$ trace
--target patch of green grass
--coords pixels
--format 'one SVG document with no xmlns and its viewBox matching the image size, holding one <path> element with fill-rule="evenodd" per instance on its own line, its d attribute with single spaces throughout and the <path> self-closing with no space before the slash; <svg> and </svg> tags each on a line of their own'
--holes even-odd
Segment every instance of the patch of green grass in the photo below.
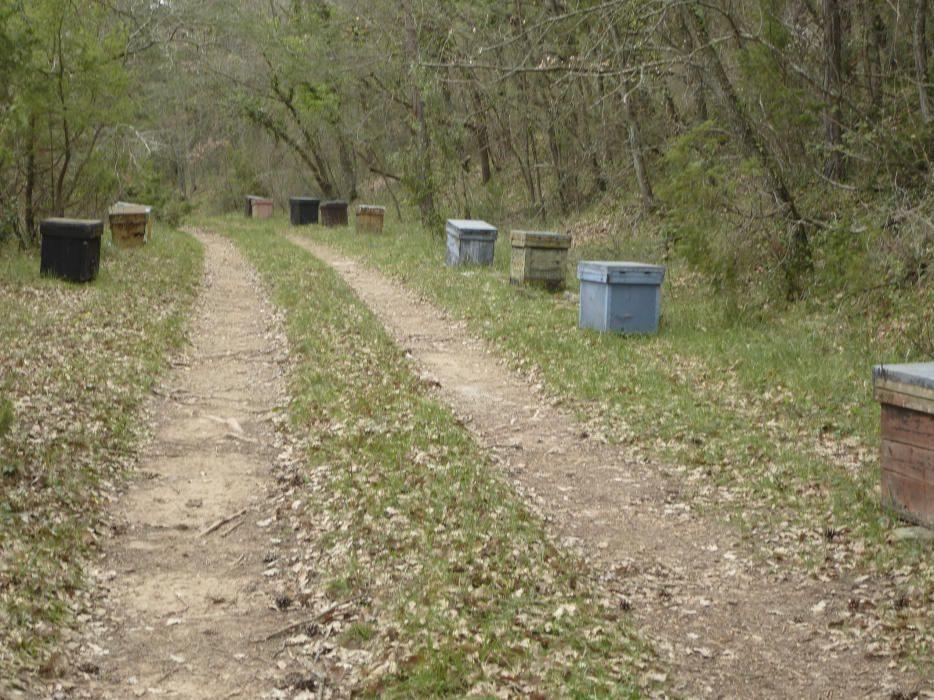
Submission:
<svg viewBox="0 0 934 700">
<path fill-rule="evenodd" d="M 133 448 L 144 431 L 136 410 L 164 364 L 167 350 L 179 346 L 202 267 L 200 246 L 188 235 L 160 229 L 145 249 L 123 252 L 104 243 L 98 280 L 83 286 L 39 276 L 38 253 L 7 250 L 0 259 L 0 348 L 0 392 L 9 402 L 8 430 L 0 436 L 0 676 L 13 677 L 17 668 L 34 669 L 41 665 L 60 624 L 68 622 L 81 604 L 74 595 L 82 586 L 86 553 L 98 539 L 97 520 L 105 495 L 131 461 Z"/>
<path fill-rule="evenodd" d="M 327 470 L 328 487 L 315 490 L 315 521 L 327 518 L 328 530 L 311 544 L 330 565 L 324 580 L 346 582 L 353 598 L 367 601 L 366 619 L 374 634 L 365 640 L 357 630 L 355 639 L 391 669 L 367 678 L 359 693 L 383 697 L 446 697 L 507 691 L 519 696 L 638 697 L 640 672 L 648 665 L 649 653 L 633 636 L 614 601 L 601 597 L 600 588 L 579 562 L 550 545 L 541 522 L 529 513 L 450 412 L 425 394 L 427 390 L 372 315 L 331 270 L 275 234 L 281 222 L 249 223 L 230 218 L 209 223 L 213 230 L 227 230 L 260 271 L 286 315 L 288 335 L 297 357 L 291 413 L 297 428 L 310 436 L 309 470 Z"/>
</svg>

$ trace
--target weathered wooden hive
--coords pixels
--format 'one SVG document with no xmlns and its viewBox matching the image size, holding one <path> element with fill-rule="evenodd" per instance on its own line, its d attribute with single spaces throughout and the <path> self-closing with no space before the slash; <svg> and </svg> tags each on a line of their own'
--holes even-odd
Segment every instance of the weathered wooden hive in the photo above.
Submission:
<svg viewBox="0 0 934 700">
<path fill-rule="evenodd" d="M 318 223 L 318 216 L 320 203 L 320 199 L 308 197 L 291 197 L 289 201 L 290 203 L 290 220 L 291 224 L 296 226 L 314 224 Z"/>
<path fill-rule="evenodd" d="M 348 226 L 348 205 L 346 201 L 340 200 L 332 200 L 321 203 L 320 208 L 320 212 L 321 224 L 326 227 Z"/>
<path fill-rule="evenodd" d="M 143 246 L 151 236 L 152 226 L 152 208 L 144 205 L 122 202 L 118 202 L 110 208 L 108 219 L 113 243 L 122 248 L 134 248 Z"/>
<path fill-rule="evenodd" d="M 934 529 L 934 362 L 908 364 L 880 365 L 873 368 L 874 396 L 881 404 L 881 493 L 883 502 L 908 520 Z"/>
<path fill-rule="evenodd" d="M 471 220 L 449 219 L 446 223 L 446 249 L 445 264 L 449 266 L 468 265 L 493 265 L 494 247 L 498 232 L 496 228 L 481 220 Z"/>
<path fill-rule="evenodd" d="M 271 218 L 273 214 L 273 201 L 271 198 L 253 197 L 251 203 L 251 217 L 260 219 Z"/>
<path fill-rule="evenodd" d="M 511 232 L 510 242 L 511 246 L 510 282 L 514 284 L 539 284 L 553 290 L 563 287 L 565 282 L 567 255 L 571 242 L 571 237 L 566 234 L 547 232 L 515 230 Z"/>
<path fill-rule="evenodd" d="M 660 312 L 660 286 L 664 278 L 665 267 L 635 262 L 597 261 L 580 261 L 577 274 L 580 283 L 580 300 L 579 327 L 605 331 L 616 331 L 626 333 L 653 333 L 657 331 Z"/>
<path fill-rule="evenodd" d="M 60 218 L 51 218 L 40 221 L 41 248 L 40 259 L 40 273 L 59 277 L 76 282 L 85 282 L 93 280 L 97 276 L 100 259 L 100 244 L 104 226 L 102 220 L 83 220 Z"/>
<path fill-rule="evenodd" d="M 385 207 L 381 206 L 360 204 L 356 207 L 355 218 L 355 227 L 357 232 L 364 232 L 381 233 L 383 229 L 385 211 Z"/>
</svg>

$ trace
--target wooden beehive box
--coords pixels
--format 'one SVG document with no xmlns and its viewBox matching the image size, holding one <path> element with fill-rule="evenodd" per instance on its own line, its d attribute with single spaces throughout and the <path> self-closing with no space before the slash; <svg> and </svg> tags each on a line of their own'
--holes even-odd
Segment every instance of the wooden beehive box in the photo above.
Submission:
<svg viewBox="0 0 934 700">
<path fill-rule="evenodd" d="M 117 202 L 109 211 L 109 223 L 113 242 L 120 248 L 133 248 L 142 247 L 151 236 L 152 223 L 151 208 L 147 206 L 123 202 Z"/>
<path fill-rule="evenodd" d="M 348 205 L 346 201 L 340 200 L 323 201 L 320 205 L 319 212 L 321 225 L 325 227 L 330 227 L 347 226 L 348 222 Z"/>
<path fill-rule="evenodd" d="M 477 220 L 448 219 L 445 226 L 446 239 L 445 266 L 478 265 L 489 266 L 493 264 L 495 242 L 498 235 L 497 229 L 484 221 Z"/>
<path fill-rule="evenodd" d="M 908 364 L 880 365 L 873 368 L 874 396 L 881 404 L 881 490 L 883 503 L 891 507 L 905 519 L 934 529 L 934 362 Z"/>
<path fill-rule="evenodd" d="M 564 286 L 566 273 L 567 253 L 571 243 L 571 236 L 560 233 L 516 230 L 511 232 L 510 242 L 511 246 L 510 281 L 514 284 L 540 284 L 552 290 L 557 290 Z"/>
<path fill-rule="evenodd" d="M 355 222 L 355 227 L 357 232 L 364 232 L 381 233 L 383 229 L 385 211 L 385 207 L 372 205 L 358 205 L 356 209 Z"/>
<path fill-rule="evenodd" d="M 261 218 L 259 219 L 271 218 L 273 214 L 273 200 L 268 198 L 253 197 L 251 203 L 251 214 L 252 218 Z"/>
</svg>

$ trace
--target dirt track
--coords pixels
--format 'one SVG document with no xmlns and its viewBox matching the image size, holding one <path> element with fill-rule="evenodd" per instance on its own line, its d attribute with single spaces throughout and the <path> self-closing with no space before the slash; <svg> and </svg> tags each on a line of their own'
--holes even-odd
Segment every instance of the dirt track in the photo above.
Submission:
<svg viewBox="0 0 934 700">
<path fill-rule="evenodd" d="M 270 304 L 261 296 L 255 275 L 229 241 L 216 236 L 199 235 L 205 247 L 205 281 L 190 332 L 191 345 L 166 378 L 148 408 L 154 424 L 154 437 L 140 461 L 137 478 L 118 507 L 116 536 L 108 543 L 97 579 L 104 598 L 94 616 L 82 666 L 84 677 L 68 697 L 122 700 L 135 697 L 222 698 L 266 698 L 281 674 L 274 657 L 279 647 L 261 640 L 290 620 L 274 606 L 274 559 L 264 555 L 276 527 L 270 519 L 268 496 L 276 490 L 270 467 L 278 454 L 274 412 L 286 402 L 282 372 L 285 344 Z"/>
<path fill-rule="evenodd" d="M 918 690 L 918 683 L 888 658 L 880 658 L 856 631 L 839 626 L 839 616 L 866 581 L 817 582 L 790 567 L 778 578 L 728 529 L 694 511 L 684 483 L 661 475 L 661 465 L 629 460 L 623 453 L 589 437 L 573 417 L 553 407 L 551 401 L 506 367 L 481 343 L 472 338 L 463 323 L 453 321 L 398 284 L 331 249 L 299 236 L 290 239 L 334 267 L 376 314 L 443 397 L 552 526 L 556 536 L 588 557 L 607 577 L 643 634 L 651 639 L 673 673 L 672 684 L 678 695 L 723 698 L 891 698 Z"/>
<path fill-rule="evenodd" d="M 89 621 L 80 681 L 66 684 L 60 698 L 190 697 L 194 698 L 333 697 L 343 693 L 333 682 L 309 692 L 282 681 L 289 673 L 309 672 L 311 662 L 293 659 L 276 634 L 295 621 L 292 611 L 276 609 L 280 578 L 278 552 L 291 546 L 275 515 L 284 495 L 271 470 L 290 438 L 276 427 L 276 410 L 287 403 L 283 375 L 288 347 L 255 275 L 229 242 L 217 236 L 199 235 L 206 248 L 206 279 L 191 331 L 191 347 L 163 383 L 150 406 L 155 436 L 141 459 L 138 478 L 118 507 L 116 530 L 97 575 L 101 603 Z M 777 580 L 734 532 L 695 512 L 685 484 L 664 474 L 660 465 L 637 461 L 587 435 L 585 428 L 507 368 L 459 322 L 453 321 L 399 285 L 325 247 L 299 237 L 294 240 L 337 269 L 378 316 L 447 403 L 463 419 L 561 541 L 581 551 L 604 576 L 643 635 L 651 639 L 671 673 L 669 684 L 678 696 L 737 698 L 768 697 L 808 698 L 909 697 L 917 684 L 891 660 L 874 655 L 864 639 L 836 621 L 859 583 L 852 581 L 816 582 L 790 568 Z"/>
</svg>

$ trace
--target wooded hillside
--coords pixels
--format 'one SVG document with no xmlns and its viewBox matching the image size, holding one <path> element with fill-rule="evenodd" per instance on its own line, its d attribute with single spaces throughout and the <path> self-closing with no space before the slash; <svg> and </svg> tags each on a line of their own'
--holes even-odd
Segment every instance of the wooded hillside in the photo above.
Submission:
<svg viewBox="0 0 934 700">
<path fill-rule="evenodd" d="M 0 13 L 0 214 L 3 237 L 33 243 L 39 218 L 50 215 L 99 215 L 114 198 L 138 198 L 158 206 L 162 218 L 177 219 L 191 209 L 232 210 L 247 191 L 282 198 L 301 192 L 354 200 L 364 193 L 431 223 L 454 215 L 560 226 L 652 241 L 656 256 L 684 254 L 720 289 L 735 292 L 741 306 L 909 289 L 929 280 L 934 241 L 931 183 L 932 115 L 927 0 L 755 0 L 751 2 L 658 0 L 462 2 L 322 0 L 12 0 Z M 929 317 L 913 320 L 915 346 L 930 349 Z"/>
</svg>

